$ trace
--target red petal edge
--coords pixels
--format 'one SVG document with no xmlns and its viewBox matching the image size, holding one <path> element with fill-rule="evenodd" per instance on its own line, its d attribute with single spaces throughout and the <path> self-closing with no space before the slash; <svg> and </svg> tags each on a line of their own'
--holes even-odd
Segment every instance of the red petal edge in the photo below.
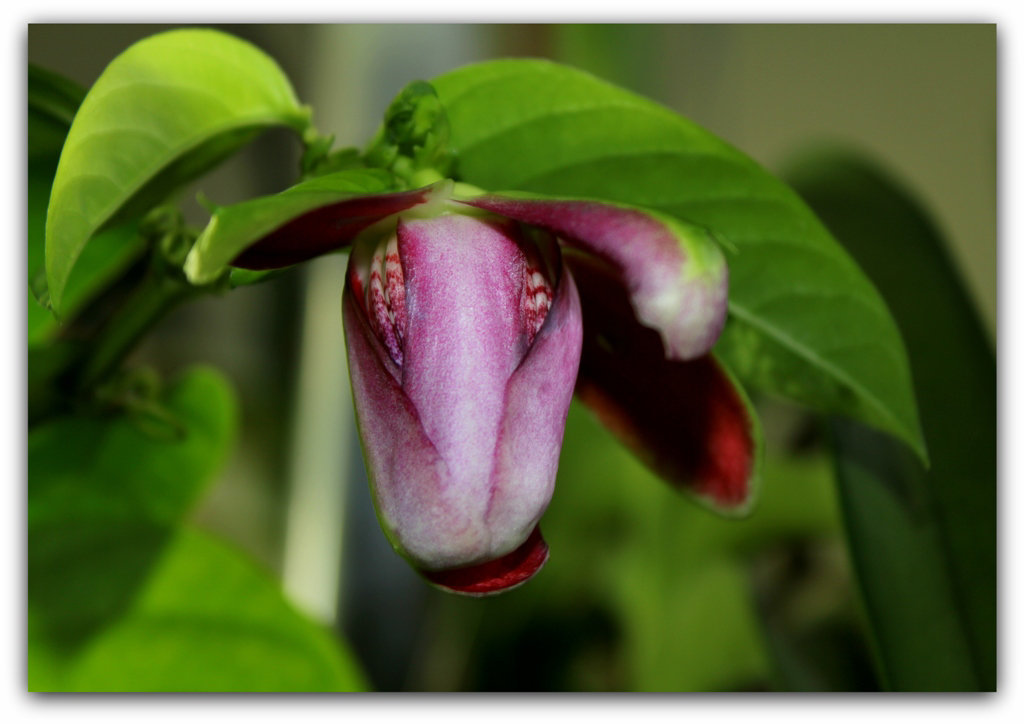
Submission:
<svg viewBox="0 0 1024 724">
<path fill-rule="evenodd" d="M 543 567 L 549 556 L 549 550 L 537 526 L 523 544 L 513 551 L 497 559 L 473 566 L 437 571 L 421 571 L 422 575 L 431 583 L 452 592 L 473 596 L 483 596 L 502 592 L 523 584 Z"/>
</svg>

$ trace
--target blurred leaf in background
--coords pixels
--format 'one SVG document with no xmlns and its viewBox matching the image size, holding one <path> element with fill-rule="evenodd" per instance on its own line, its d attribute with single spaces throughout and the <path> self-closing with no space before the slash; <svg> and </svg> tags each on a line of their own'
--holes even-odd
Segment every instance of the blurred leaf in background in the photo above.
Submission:
<svg viewBox="0 0 1024 724">
<path fill-rule="evenodd" d="M 945 239 L 914 197 L 874 164 L 845 151 L 821 150 L 795 158 L 786 175 L 877 284 L 897 319 L 909 351 L 924 430 L 932 453 L 931 468 L 925 469 L 904 447 L 855 423 L 835 421 L 833 425 L 842 507 L 850 546 L 887 686 L 897 690 L 995 690 L 996 682 L 996 372 L 994 350 L 949 255 Z"/>
<path fill-rule="evenodd" d="M 194 369 L 165 390 L 137 397 L 124 413 L 66 415 L 32 429 L 29 436 L 29 689 L 36 691 L 225 691 L 358 690 L 364 686 L 359 669 L 332 637 L 297 612 L 284 599 L 277 581 L 207 535 L 180 525 L 182 520 L 221 466 L 233 441 L 238 416 L 233 394 L 220 374 L 208 369 Z"/>
</svg>

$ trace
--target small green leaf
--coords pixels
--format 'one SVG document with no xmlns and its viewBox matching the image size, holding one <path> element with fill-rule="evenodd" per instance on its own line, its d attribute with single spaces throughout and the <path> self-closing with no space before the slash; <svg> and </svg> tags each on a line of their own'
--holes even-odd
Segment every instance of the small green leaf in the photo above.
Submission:
<svg viewBox="0 0 1024 724">
<path fill-rule="evenodd" d="M 442 177 L 448 174 L 452 160 L 448 147 L 450 131 L 445 111 L 432 85 L 423 81 L 413 81 L 399 93 L 386 112 L 384 122 L 366 153 L 367 162 L 378 167 L 392 169 L 398 172 L 410 172 L 422 169 L 435 169 Z"/>
<path fill-rule="evenodd" d="M 913 198 L 872 165 L 849 154 L 832 151 L 808 155 L 793 165 L 788 177 L 883 291 L 904 333 L 913 369 L 923 425 L 933 454 L 928 471 L 893 443 L 853 424 L 834 424 L 840 488 L 850 547 L 876 641 L 883 674 L 890 688 L 901 690 L 994 690 L 996 685 L 996 364 L 990 342 L 949 256 L 944 239 Z"/>
<path fill-rule="evenodd" d="M 907 362 L 897 329 L 877 291 L 796 194 L 745 156 L 695 124 L 654 103 L 578 71 L 542 61 L 502 60 L 466 67 L 434 79 L 433 84 L 446 110 L 451 130 L 450 148 L 457 157 L 456 177 L 486 189 L 511 189 L 603 199 L 654 209 L 709 228 L 723 239 L 730 267 L 730 322 L 717 351 L 741 379 L 769 392 L 789 397 L 822 410 L 848 415 L 898 436 L 925 458 Z"/>
<path fill-rule="evenodd" d="M 94 233 L 115 219 L 140 213 L 236 151 L 262 129 L 275 125 L 288 125 L 301 134 L 309 127 L 309 112 L 300 106 L 288 81 L 274 61 L 252 45 L 217 31 L 188 29 L 166 32 L 136 43 L 111 62 L 84 99 L 68 135 L 51 193 L 46 232 L 46 269 L 52 304 L 59 313 L 68 277 L 80 253 Z"/>
<path fill-rule="evenodd" d="M 231 206 L 218 208 L 194 245 L 184 265 L 185 273 L 191 283 L 198 285 L 208 283 L 216 279 L 243 250 L 267 234 L 309 211 L 360 195 L 381 193 L 392 190 L 394 182 L 390 173 L 379 169 L 349 169 L 311 179 L 274 195 L 256 198 Z"/>
</svg>

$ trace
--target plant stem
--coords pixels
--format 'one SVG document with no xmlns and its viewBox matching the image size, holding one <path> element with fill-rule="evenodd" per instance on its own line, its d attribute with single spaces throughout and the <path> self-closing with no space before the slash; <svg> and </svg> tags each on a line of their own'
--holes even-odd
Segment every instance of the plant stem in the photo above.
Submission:
<svg viewBox="0 0 1024 724">
<path fill-rule="evenodd" d="M 142 337 L 148 331 L 173 308 L 197 291 L 184 280 L 172 275 L 163 275 L 151 269 L 142 281 L 139 287 L 124 306 L 116 312 L 99 333 L 76 375 L 75 391 L 81 392 L 91 389 L 113 371 Z"/>
</svg>

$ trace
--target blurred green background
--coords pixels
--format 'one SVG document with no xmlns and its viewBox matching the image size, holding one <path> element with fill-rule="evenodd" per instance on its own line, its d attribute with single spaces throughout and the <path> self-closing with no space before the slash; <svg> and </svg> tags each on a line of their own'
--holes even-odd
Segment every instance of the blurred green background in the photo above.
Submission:
<svg viewBox="0 0 1024 724">
<path fill-rule="evenodd" d="M 389 690 L 659 690 L 871 689 L 880 687 L 842 536 L 832 468 L 820 422 L 783 403 L 759 399 L 769 453 L 760 508 L 746 522 L 723 521 L 679 498 L 630 458 L 582 408 L 571 411 L 555 497 L 542 525 L 553 553 L 546 570 L 527 586 L 492 600 L 463 600 L 431 590 L 391 551 L 374 518 L 353 424 L 339 314 L 343 259 L 329 257 L 276 280 L 180 308 L 139 349 L 134 358 L 169 373 L 200 361 L 225 370 L 240 396 L 242 428 L 226 470 L 192 516 L 196 523 L 241 547 L 282 577 L 291 599 L 349 640 L 373 688 Z M 405 84 L 475 60 L 539 55 L 577 66 L 662 102 L 707 128 L 774 171 L 818 142 L 837 143 L 877 161 L 920 201 L 949 245 L 951 257 L 993 347 L 996 329 L 996 28 L 992 25 L 611 25 L 585 26 L 519 25 L 219 26 L 260 46 L 280 63 L 323 133 L 336 133 L 339 145 L 364 145 L 391 99 Z M 117 52 L 165 26 L 108 25 L 30 25 L 27 59 L 89 86 Z M 185 208 L 196 225 L 206 217 L 192 199 L 198 191 L 222 205 L 291 185 L 301 146 L 284 132 L 271 132 L 189 191 Z"/>
</svg>

